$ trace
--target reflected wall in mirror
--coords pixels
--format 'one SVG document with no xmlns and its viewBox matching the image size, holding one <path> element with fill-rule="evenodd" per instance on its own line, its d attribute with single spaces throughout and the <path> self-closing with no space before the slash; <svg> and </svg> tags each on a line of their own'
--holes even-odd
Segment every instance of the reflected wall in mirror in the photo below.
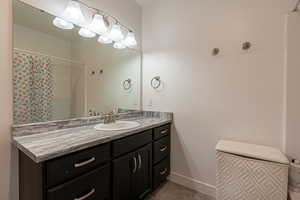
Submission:
<svg viewBox="0 0 300 200">
<path fill-rule="evenodd" d="M 14 124 L 23 124 L 57 120 L 89 116 L 112 111 L 113 109 L 120 108 L 126 110 L 140 110 L 140 97 L 141 53 L 133 49 L 116 49 L 111 46 L 98 43 L 96 38 L 90 39 L 83 38 L 78 35 L 78 27 L 72 30 L 63 30 L 53 26 L 52 22 L 55 17 L 49 14 L 22 2 L 15 0 L 13 2 L 14 24 L 13 68 L 14 96 Z"/>
</svg>

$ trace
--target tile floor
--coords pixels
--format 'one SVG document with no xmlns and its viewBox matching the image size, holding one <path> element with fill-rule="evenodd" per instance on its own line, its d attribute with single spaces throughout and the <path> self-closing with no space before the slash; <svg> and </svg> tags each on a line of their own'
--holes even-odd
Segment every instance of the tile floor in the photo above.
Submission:
<svg viewBox="0 0 300 200">
<path fill-rule="evenodd" d="M 215 200 L 215 198 L 199 193 L 190 189 L 186 188 L 182 186 L 169 181 L 162 186 L 150 196 L 147 200 Z"/>
</svg>

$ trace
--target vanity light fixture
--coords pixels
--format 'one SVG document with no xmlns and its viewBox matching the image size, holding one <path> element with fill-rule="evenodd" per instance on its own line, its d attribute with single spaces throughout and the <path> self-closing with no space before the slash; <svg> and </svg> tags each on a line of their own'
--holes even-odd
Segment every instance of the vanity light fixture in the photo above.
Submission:
<svg viewBox="0 0 300 200">
<path fill-rule="evenodd" d="M 90 29 L 84 28 L 80 28 L 79 32 L 78 32 L 80 36 L 87 38 L 92 38 L 96 36 L 96 32 L 95 34 L 94 32 L 89 30 Z"/>
<path fill-rule="evenodd" d="M 96 33 L 100 35 L 104 35 L 103 34 L 107 33 L 108 29 L 108 23 L 106 19 L 101 15 L 97 14 L 95 14 L 91 23 L 89 26 L 89 29 Z"/>
<path fill-rule="evenodd" d="M 131 31 L 129 31 L 124 41 L 125 45 L 129 47 L 135 47 L 137 44 L 136 37 L 135 39 L 135 34 Z"/>
<path fill-rule="evenodd" d="M 74 25 L 73 24 L 62 19 L 58 17 L 54 17 L 56 18 L 53 20 L 53 23 L 56 27 L 67 30 L 70 30 L 74 28 Z"/>
<path fill-rule="evenodd" d="M 100 43 L 105 44 L 111 44 L 113 41 L 106 35 L 108 34 L 105 34 L 100 36 L 99 37 L 97 41 Z"/>
<path fill-rule="evenodd" d="M 62 18 L 67 21 L 75 24 L 81 26 L 85 25 L 86 21 L 85 22 L 85 18 L 81 10 L 79 2 L 76 0 L 70 0 L 68 4 L 62 15 Z"/>
<path fill-rule="evenodd" d="M 121 24 L 117 18 L 103 11 L 96 8 L 90 6 L 84 2 L 80 0 L 69 0 L 68 4 L 63 13 L 60 17 L 54 17 L 53 24 L 59 28 L 64 29 L 73 29 L 75 24 L 80 27 L 79 35 L 86 38 L 92 38 L 98 35 L 98 42 L 104 44 L 109 44 L 113 43 L 113 47 L 119 49 L 123 49 L 128 47 L 133 48 L 137 46 L 137 42 L 133 31 L 123 24 Z M 84 6 L 88 12 L 84 14 L 92 15 L 92 19 L 91 22 L 87 22 L 83 13 L 80 6 Z M 110 29 L 109 22 L 113 23 Z M 126 33 L 126 37 L 122 32 Z"/>
<path fill-rule="evenodd" d="M 117 24 L 112 25 L 112 27 L 109 33 L 109 38 L 114 41 L 117 42 L 119 42 L 123 40 L 124 38 L 124 36 L 122 32 L 121 27 L 119 23 L 115 23 Z"/>
</svg>

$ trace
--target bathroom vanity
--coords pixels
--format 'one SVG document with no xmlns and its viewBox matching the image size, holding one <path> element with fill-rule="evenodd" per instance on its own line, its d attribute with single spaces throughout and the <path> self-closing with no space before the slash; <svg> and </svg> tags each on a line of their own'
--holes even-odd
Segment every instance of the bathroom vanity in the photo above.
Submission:
<svg viewBox="0 0 300 200">
<path fill-rule="evenodd" d="M 63 200 L 67 199 L 76 200 L 133 200 L 143 199 L 162 184 L 166 179 L 170 172 L 170 141 L 171 133 L 170 128 L 171 120 L 156 118 L 145 118 L 141 117 L 139 121 L 141 125 L 134 129 L 119 131 L 98 131 L 94 130 L 94 125 L 77 127 L 29 135 L 22 135 L 13 138 L 14 143 L 19 149 L 19 172 L 20 200 Z"/>
<path fill-rule="evenodd" d="M 127 48 L 120 46 L 126 44 L 117 39 L 109 38 L 111 45 L 103 41 L 103 37 L 117 31 L 126 41 L 135 42 L 134 30 L 120 30 L 120 19 L 117 24 L 115 20 L 105 13 L 105 19 L 98 12 L 93 14 L 93 9 L 84 9 L 86 18 L 84 21 L 91 27 L 99 28 L 99 24 L 107 27 L 106 32 L 101 33 L 93 32 L 93 37 L 86 35 L 83 27 L 78 24 L 54 15 L 19 0 L 13 0 L 13 52 L 14 114 L 13 143 L 19 150 L 19 190 L 20 200 L 136 200 L 143 199 L 164 182 L 170 172 L 170 126 L 172 122 L 172 113 L 150 112 L 142 111 L 141 92 L 141 63 L 142 53 L 140 47 L 136 44 Z M 78 12 L 87 4 L 79 5 L 79 1 L 70 1 L 65 8 L 77 6 Z M 126 125 L 125 129 L 119 128 Z"/>
</svg>

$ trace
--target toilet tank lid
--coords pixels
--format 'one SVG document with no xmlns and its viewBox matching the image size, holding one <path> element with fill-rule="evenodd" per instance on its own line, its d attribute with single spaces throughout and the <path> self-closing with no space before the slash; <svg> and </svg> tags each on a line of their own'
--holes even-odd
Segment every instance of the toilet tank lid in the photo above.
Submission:
<svg viewBox="0 0 300 200">
<path fill-rule="evenodd" d="M 253 144 L 239 142 L 224 140 L 220 140 L 216 146 L 216 150 L 219 151 L 233 154 L 252 158 L 274 162 L 285 164 L 289 164 L 289 161 L 285 155 L 279 150 L 275 148 L 271 147 Z"/>
</svg>

